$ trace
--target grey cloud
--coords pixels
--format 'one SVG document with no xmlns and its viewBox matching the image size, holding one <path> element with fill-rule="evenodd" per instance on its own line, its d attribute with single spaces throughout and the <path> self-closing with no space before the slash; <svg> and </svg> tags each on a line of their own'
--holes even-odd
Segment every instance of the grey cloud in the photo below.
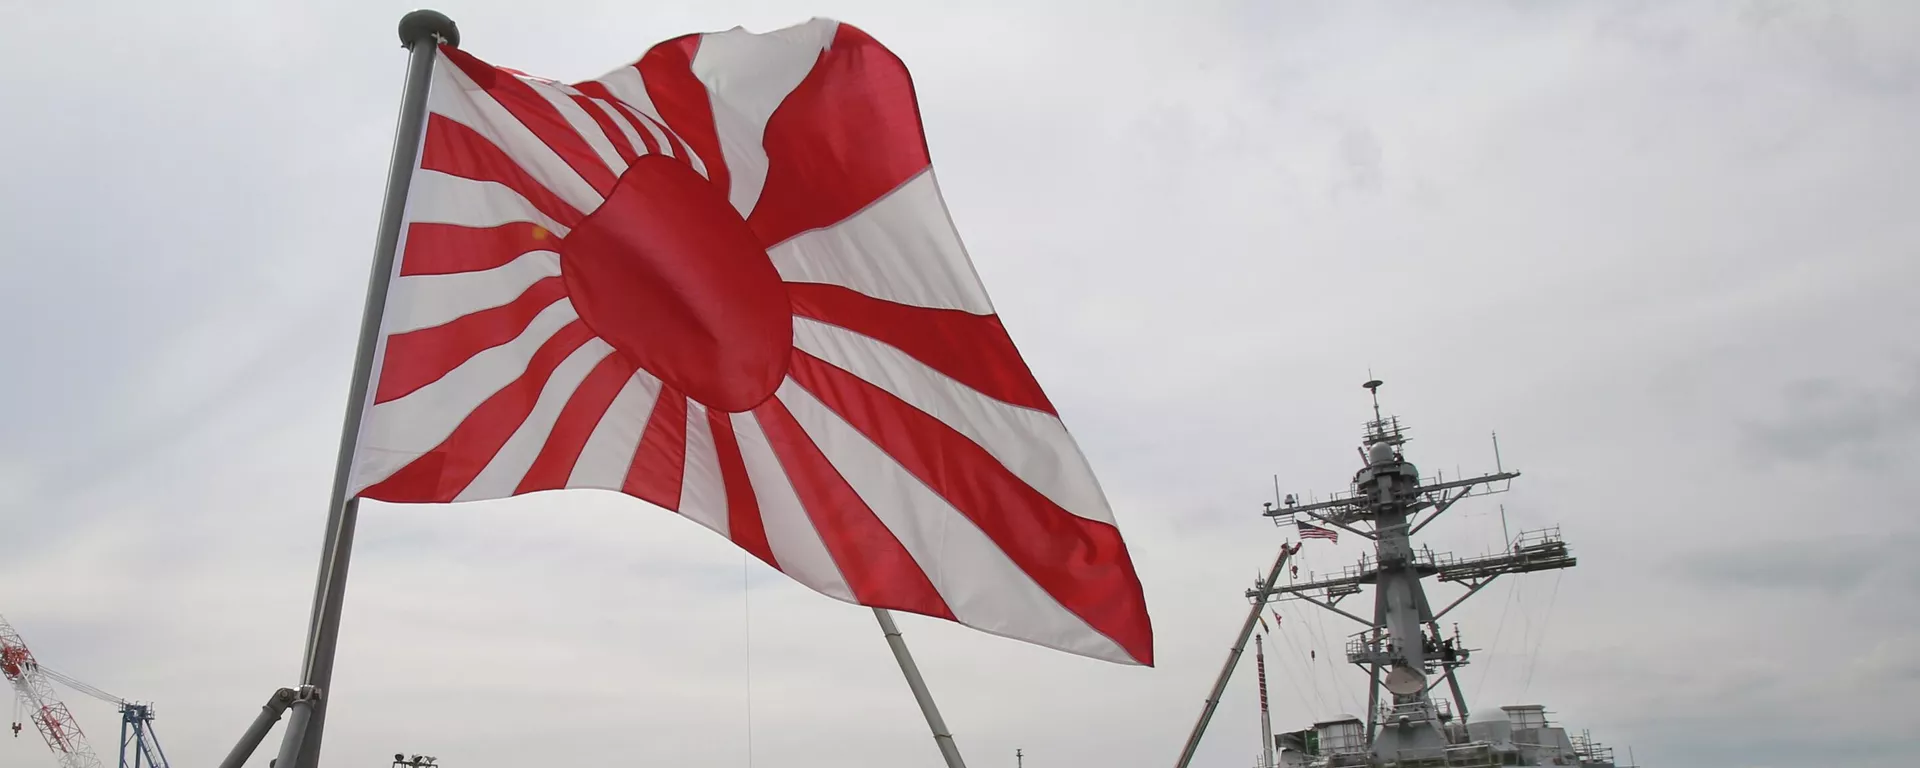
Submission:
<svg viewBox="0 0 1920 768">
<path fill-rule="evenodd" d="M 1382 150 L 1378 140 L 1373 133 L 1362 126 L 1350 126 L 1340 132 L 1340 155 L 1346 167 L 1346 178 L 1335 190 L 1348 189 L 1364 194 L 1378 191 L 1383 183 Z"/>
<path fill-rule="evenodd" d="M 1905 556 L 1920 545 L 1920 538 L 1904 533 L 1892 536 L 1819 534 L 1703 550 L 1684 563 L 1682 573 L 1712 587 L 1725 589 L 1804 590 L 1831 595 L 1845 594 L 1869 585 L 1889 587 L 1896 591 L 1920 591 L 1920 564 Z M 1807 528 L 1816 528 L 1818 515 L 1817 510 L 1807 515 Z"/>
<path fill-rule="evenodd" d="M 1822 65 L 1835 85 L 1862 89 L 1891 96 L 1910 95 L 1920 83 L 1920 56 L 1908 42 L 1920 28 L 1920 21 L 1907 14 L 1885 19 L 1867 20 L 1841 4 L 1790 4 L 1779 0 L 1752 0 L 1740 14 L 1742 19 L 1789 50 L 1809 54 Z"/>
<path fill-rule="evenodd" d="M 1910 461 L 1920 435 L 1920 363 L 1910 362 L 1894 381 L 1863 380 L 1859 376 L 1804 379 L 1793 383 L 1784 391 L 1784 414 L 1776 420 L 1747 426 L 1747 446 L 1759 455 L 1779 461 L 1800 462 L 1838 461 L 1859 469 L 1885 471 Z"/>
</svg>

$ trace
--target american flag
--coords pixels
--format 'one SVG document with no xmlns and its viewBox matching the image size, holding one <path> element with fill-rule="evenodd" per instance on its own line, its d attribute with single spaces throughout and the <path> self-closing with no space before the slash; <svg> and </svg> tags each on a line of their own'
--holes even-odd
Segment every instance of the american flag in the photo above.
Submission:
<svg viewBox="0 0 1920 768">
<path fill-rule="evenodd" d="M 1336 531 L 1330 529 L 1317 527 L 1303 522 L 1296 521 L 1297 533 L 1301 539 L 1317 538 L 1324 539 L 1337 543 L 1338 535 Z"/>
</svg>

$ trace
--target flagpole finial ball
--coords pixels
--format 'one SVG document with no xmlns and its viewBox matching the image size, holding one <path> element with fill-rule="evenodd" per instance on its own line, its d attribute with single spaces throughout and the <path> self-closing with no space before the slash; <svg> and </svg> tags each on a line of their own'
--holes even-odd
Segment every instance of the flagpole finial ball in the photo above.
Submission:
<svg viewBox="0 0 1920 768">
<path fill-rule="evenodd" d="M 414 43 L 424 40 L 436 38 L 448 45 L 458 47 L 460 40 L 457 26 L 449 17 L 437 11 L 421 9 L 408 13 L 400 21 L 398 31 L 403 47 L 411 47 Z"/>
</svg>

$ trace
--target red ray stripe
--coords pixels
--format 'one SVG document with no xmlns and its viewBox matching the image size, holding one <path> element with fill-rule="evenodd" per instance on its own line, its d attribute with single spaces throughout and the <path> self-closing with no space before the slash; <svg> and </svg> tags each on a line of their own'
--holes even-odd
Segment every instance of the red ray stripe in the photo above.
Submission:
<svg viewBox="0 0 1920 768">
<path fill-rule="evenodd" d="M 525 331 L 536 315 L 567 294 L 562 278 L 555 276 L 539 280 L 510 303 L 466 315 L 445 324 L 390 336 L 387 342 L 374 402 L 378 404 L 401 398 L 439 379 L 479 353 L 511 341 Z"/>
<path fill-rule="evenodd" d="M 589 81 L 575 85 L 576 89 L 608 104 L 632 129 L 640 139 L 648 154 L 659 154 L 659 149 L 649 131 L 641 123 L 641 117 L 637 116 L 636 112 L 618 98 L 603 84 L 597 81 Z"/>
<path fill-rule="evenodd" d="M 801 503 L 857 601 L 863 605 L 901 610 L 952 620 L 956 618 L 919 564 L 830 462 L 780 400 L 771 399 L 753 411 Z"/>
<path fill-rule="evenodd" d="M 623 492 L 669 510 L 678 510 L 683 482 L 686 448 L 687 401 L 683 395 L 663 385 L 629 469 L 629 473 L 623 485 Z"/>
<path fill-rule="evenodd" d="M 707 178 L 726 195 L 731 189 L 730 178 L 721 149 L 711 105 L 711 94 L 692 72 L 691 63 L 700 45 L 701 35 L 687 35 L 654 46 L 634 65 L 641 75 L 650 99 L 670 130 L 666 133 L 676 143 L 683 140 L 699 155 L 707 170 Z"/>
<path fill-rule="evenodd" d="M 909 72 L 894 54 L 855 27 L 841 23 L 830 47 L 819 58 L 808 75 L 770 117 L 762 142 L 770 162 L 765 185 L 749 221 L 762 243 L 770 248 L 804 231 L 830 226 L 863 209 L 929 166 L 930 161 Z"/>
<path fill-rule="evenodd" d="M 603 196 L 609 194 L 615 181 L 614 175 L 599 156 L 553 104 L 535 90 L 534 86 L 508 73 L 503 72 L 457 48 L 443 47 L 444 54 L 471 79 L 491 96 L 572 168 L 593 188 Z"/>
<path fill-rule="evenodd" d="M 779 568 L 768 541 L 760 511 L 730 420 L 730 414 L 708 408 L 707 416 L 717 451 L 727 506 L 729 537 L 734 543 L 774 568 Z"/>
<path fill-rule="evenodd" d="M 978 526 L 1020 568 L 1065 608 L 1114 641 L 1139 663 L 1152 665 L 1152 632 L 1140 583 L 1118 529 L 1110 525 L 1082 518 L 1065 511 L 1011 473 L 981 447 L 925 413 L 860 378 L 802 352 L 795 351 L 790 376 Z"/>
<path fill-rule="evenodd" d="M 567 356 L 594 337 L 592 330 L 575 320 L 546 341 L 533 355 L 526 369 L 518 378 L 480 404 L 442 443 L 389 477 L 363 491 L 361 497 L 391 502 L 416 503 L 450 502 L 474 480 L 525 421 L 554 370 Z"/>
<path fill-rule="evenodd" d="M 404 256 L 401 267 L 401 276 L 450 274 L 486 270 L 504 265 L 530 251 L 555 249 L 559 238 L 541 226 L 527 222 L 511 222 L 496 227 L 481 228 L 441 223 L 413 223 L 409 225 Z"/>
<path fill-rule="evenodd" d="M 974 314 L 958 310 L 916 307 L 878 299 L 840 286 L 815 283 L 786 283 L 794 314 L 840 327 L 881 341 L 990 398 L 1052 414 L 1056 412 L 1020 355 L 997 316 Z"/>
<path fill-rule="evenodd" d="M 587 96 L 582 95 L 568 94 L 569 98 L 577 104 L 600 128 L 603 134 L 614 147 L 617 153 L 626 163 L 631 164 L 637 156 L 625 135 L 605 112 Z"/>
<path fill-rule="evenodd" d="M 634 371 L 634 365 L 623 355 L 614 353 L 601 360 L 571 396 L 559 415 L 543 447 L 514 493 L 518 494 L 561 488 L 565 486 L 590 436 Z"/>
<path fill-rule="evenodd" d="M 479 181 L 497 182 L 513 190 L 546 216 L 569 228 L 576 226 L 583 217 L 582 213 L 548 189 L 502 150 L 472 128 L 436 113 L 430 114 L 421 163 L 421 168 Z"/>
</svg>

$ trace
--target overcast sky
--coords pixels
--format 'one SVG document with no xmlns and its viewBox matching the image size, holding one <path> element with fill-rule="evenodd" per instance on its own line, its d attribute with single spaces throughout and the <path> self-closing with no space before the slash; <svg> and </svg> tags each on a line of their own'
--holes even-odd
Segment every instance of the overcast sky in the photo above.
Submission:
<svg viewBox="0 0 1920 768">
<path fill-rule="evenodd" d="M 1920 4 L 1905 2 L 1092 3 L 666 2 L 446 0 L 469 51 L 496 64 L 571 81 L 596 76 L 676 34 L 741 26 L 761 32 L 823 14 L 860 26 L 899 54 L 914 73 L 933 153 L 954 216 L 1004 320 L 1104 482 L 1145 583 L 1160 665 L 1144 670 L 1070 656 L 909 615 L 900 621 L 971 765 L 1064 768 L 1171 765 L 1245 609 L 1242 592 L 1287 537 L 1257 513 L 1274 488 L 1325 495 L 1351 478 L 1369 371 L 1414 432 L 1409 455 L 1426 470 L 1492 470 L 1491 431 L 1519 478 L 1508 495 L 1464 503 L 1431 529 L 1430 546 L 1469 554 L 1500 546 L 1500 503 L 1514 529 L 1560 524 L 1580 567 L 1499 581 L 1455 614 L 1476 659 L 1463 675 L 1474 708 L 1535 701 L 1651 768 L 1909 766 L 1920 681 L 1920 523 L 1905 484 L 1920 464 Z M 392 29 L 411 2 L 0 0 L 0 268 L 0 350 L 0 608 L 49 666 L 156 707 L 163 744 L 179 766 L 212 765 L 274 688 L 296 684 L 331 472 L 404 62 Z M 384 766 L 394 752 L 436 754 L 448 768 L 602 765 L 933 767 L 939 758 L 870 614 L 799 587 L 695 524 L 622 496 L 586 491 L 444 507 L 367 506 L 353 568 L 326 748 L 330 766 Z M 1333 660 L 1352 625 L 1293 603 L 1268 649 L 1276 729 L 1364 708 L 1364 675 Z M 1260 748 L 1251 663 L 1235 681 L 1195 765 L 1245 768 Z M 112 708 L 71 693 L 68 700 L 103 753 L 119 728 Z M 0 742 L 0 767 L 55 765 L 32 731 Z M 1302 570 L 1340 568 L 1361 548 L 1309 542 Z"/>
</svg>

